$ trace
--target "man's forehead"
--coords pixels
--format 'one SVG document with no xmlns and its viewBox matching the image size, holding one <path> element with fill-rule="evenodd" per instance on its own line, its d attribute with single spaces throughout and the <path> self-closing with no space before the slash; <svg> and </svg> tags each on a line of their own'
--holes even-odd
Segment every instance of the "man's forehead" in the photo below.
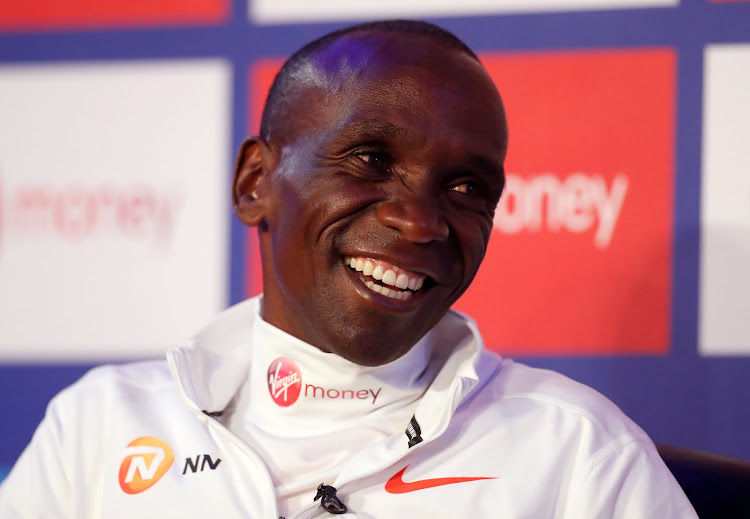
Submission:
<svg viewBox="0 0 750 519">
<path fill-rule="evenodd" d="M 348 79 L 352 79 L 379 59 L 383 52 L 382 35 L 376 34 L 366 38 L 361 34 L 355 33 L 340 37 L 321 50 L 311 60 L 319 72 L 328 76 L 337 76 Z"/>
<path fill-rule="evenodd" d="M 419 61 L 420 56 L 433 55 L 440 52 L 449 53 L 455 51 L 442 43 L 421 35 L 377 30 L 367 30 L 346 34 L 332 41 L 316 52 L 308 61 L 308 66 L 304 69 L 309 75 L 307 79 L 317 86 L 326 86 L 329 90 L 335 88 L 334 83 L 347 86 L 350 82 L 364 79 L 371 80 L 387 73 L 391 65 L 402 67 L 405 63 Z"/>
<path fill-rule="evenodd" d="M 478 61 L 469 55 L 440 41 L 421 35 L 368 30 L 344 35 L 330 42 L 307 59 L 304 67 L 298 68 L 294 76 L 297 84 L 293 102 L 288 104 L 289 124 L 284 140 L 288 143 L 295 142 L 299 136 L 346 141 L 346 133 L 354 139 L 368 137 L 373 141 L 384 140 L 409 129 L 402 116 L 411 104 L 410 99 L 438 103 L 434 110 L 410 116 L 437 120 L 443 112 L 439 107 L 459 105 L 470 112 L 475 112 L 479 104 L 486 111 L 494 111 L 500 104 L 496 89 Z M 503 118 L 499 107 L 498 118 Z"/>
<path fill-rule="evenodd" d="M 347 106 L 356 103 L 360 109 L 363 102 L 369 105 L 373 116 L 380 118 L 384 107 L 395 105 L 397 99 L 416 94 L 425 89 L 418 86 L 423 83 L 424 72 L 419 72 L 416 67 L 404 66 L 404 62 L 414 58 L 405 52 L 399 52 L 399 47 L 413 47 L 408 40 L 414 37 L 424 41 L 423 45 L 430 49 L 434 46 L 443 47 L 448 53 L 452 50 L 423 36 L 370 30 L 343 35 L 331 42 L 301 63 L 292 74 L 295 85 L 288 93 L 287 109 L 292 118 L 287 118 L 287 122 L 295 121 L 287 138 L 299 131 L 307 131 L 322 123 L 320 116 L 347 111 Z M 369 124 L 368 129 L 381 129 L 384 134 L 387 129 L 377 124 Z M 440 71 L 435 67 L 436 74 Z"/>
<path fill-rule="evenodd" d="M 408 133 L 406 129 L 391 122 L 380 119 L 372 118 L 359 119 L 361 120 L 348 121 L 340 128 L 338 133 L 339 137 L 345 140 L 357 138 L 368 138 L 372 140 L 386 140 L 390 138 L 406 137 Z"/>
</svg>

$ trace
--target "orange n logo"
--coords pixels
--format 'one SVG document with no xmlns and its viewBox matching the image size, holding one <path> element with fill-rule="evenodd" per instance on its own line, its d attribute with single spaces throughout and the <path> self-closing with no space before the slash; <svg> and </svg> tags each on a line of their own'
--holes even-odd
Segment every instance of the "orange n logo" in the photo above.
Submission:
<svg viewBox="0 0 750 519">
<path fill-rule="evenodd" d="M 170 447 L 162 440 L 152 437 L 140 437 L 129 443 L 124 452 L 124 456 L 119 471 L 119 482 L 124 493 L 135 494 L 145 491 L 156 483 L 167 471 L 171 466 L 174 460 L 174 455 Z"/>
</svg>

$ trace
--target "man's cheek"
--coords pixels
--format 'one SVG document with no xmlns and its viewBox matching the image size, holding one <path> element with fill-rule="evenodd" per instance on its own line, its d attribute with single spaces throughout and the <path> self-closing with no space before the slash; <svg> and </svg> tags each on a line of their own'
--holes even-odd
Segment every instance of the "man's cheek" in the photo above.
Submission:
<svg viewBox="0 0 750 519">
<path fill-rule="evenodd" d="M 493 229 L 493 223 L 491 219 L 482 218 L 473 223 L 473 227 L 470 232 L 465 233 L 463 246 L 468 258 L 477 258 L 476 262 L 480 263 L 485 255 Z"/>
<path fill-rule="evenodd" d="M 468 253 L 465 257 L 465 267 L 466 275 L 469 283 L 471 282 L 482 264 L 487 248 L 487 239 L 478 237 L 474 243 L 470 247 L 471 252 Z"/>
</svg>

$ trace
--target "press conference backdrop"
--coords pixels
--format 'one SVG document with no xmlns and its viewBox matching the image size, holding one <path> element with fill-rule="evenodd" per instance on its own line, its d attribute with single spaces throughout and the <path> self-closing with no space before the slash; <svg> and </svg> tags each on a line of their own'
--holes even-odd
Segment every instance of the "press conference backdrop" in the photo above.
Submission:
<svg viewBox="0 0 750 519">
<path fill-rule="evenodd" d="M 511 132 L 507 191 L 498 208 L 487 258 L 474 283 L 456 306 L 476 318 L 490 348 L 533 365 L 555 369 L 601 390 L 658 441 L 750 459 L 750 111 L 750 1 L 668 0 L 439 0 L 400 1 L 201 0 L 0 1 L 0 447 L 0 478 L 7 472 L 31 436 L 50 398 L 96 364 L 162 356 L 165 349 L 180 343 L 221 310 L 261 290 L 255 236 L 232 218 L 228 191 L 234 154 L 245 136 L 255 131 L 266 90 L 284 57 L 309 40 L 348 23 L 380 18 L 413 17 L 434 21 L 450 29 L 477 51 L 505 98 Z"/>
</svg>

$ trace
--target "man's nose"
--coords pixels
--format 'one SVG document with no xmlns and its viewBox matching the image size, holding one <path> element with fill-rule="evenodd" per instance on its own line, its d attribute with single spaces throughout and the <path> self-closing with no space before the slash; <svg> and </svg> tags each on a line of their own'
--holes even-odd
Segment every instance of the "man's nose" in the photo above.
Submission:
<svg viewBox="0 0 750 519">
<path fill-rule="evenodd" d="M 432 241 L 443 241 L 447 239 L 450 231 L 447 223 L 441 213 L 435 200 L 429 195 L 423 196 L 419 193 L 410 193 L 410 197 L 398 197 L 391 200 L 381 202 L 378 206 L 376 215 L 380 223 L 386 226 L 400 231 L 406 239 L 416 243 L 428 243 Z"/>
</svg>

